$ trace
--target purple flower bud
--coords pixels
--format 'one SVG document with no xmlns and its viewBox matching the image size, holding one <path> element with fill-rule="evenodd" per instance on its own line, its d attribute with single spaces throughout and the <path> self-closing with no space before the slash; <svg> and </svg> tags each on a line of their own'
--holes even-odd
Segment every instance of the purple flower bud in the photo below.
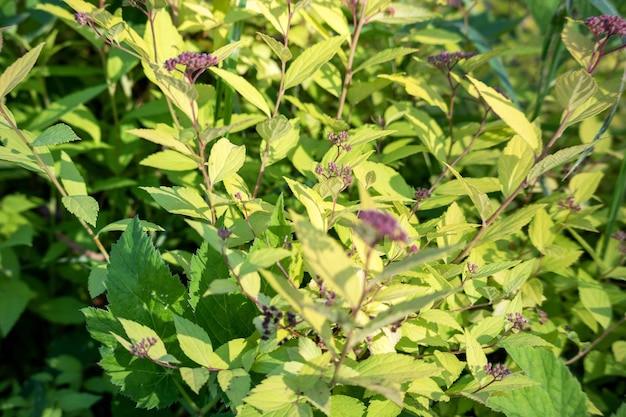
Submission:
<svg viewBox="0 0 626 417">
<path fill-rule="evenodd" d="M 358 213 L 358 217 L 366 224 L 373 228 L 376 232 L 377 236 L 376 243 L 384 237 L 388 237 L 391 241 L 402 242 L 408 242 L 408 236 L 404 230 L 401 227 L 397 219 L 390 214 L 385 212 L 374 210 L 364 210 Z"/>
<path fill-rule="evenodd" d="M 223 240 L 225 240 L 231 236 L 233 232 L 225 228 L 219 228 L 217 231 L 218 236 Z"/>
<path fill-rule="evenodd" d="M 74 14 L 74 17 L 77 23 L 81 26 L 88 25 L 86 24 L 90 24 L 94 21 L 93 20 L 87 13 L 83 12 L 79 12 Z"/>
</svg>

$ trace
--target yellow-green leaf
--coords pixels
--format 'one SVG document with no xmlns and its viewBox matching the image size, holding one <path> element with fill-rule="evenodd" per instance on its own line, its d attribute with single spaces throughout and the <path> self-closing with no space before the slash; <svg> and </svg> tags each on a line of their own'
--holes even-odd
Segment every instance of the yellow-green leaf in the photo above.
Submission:
<svg viewBox="0 0 626 417">
<path fill-rule="evenodd" d="M 206 368 L 210 368 L 212 366 L 210 362 L 210 356 L 213 351 L 211 341 L 206 331 L 196 324 L 175 314 L 173 315 L 176 331 L 176 336 L 179 342 L 181 348 L 187 357 L 191 359 L 198 364 Z"/>
<path fill-rule="evenodd" d="M 576 71 L 572 71 L 561 75 L 556 79 L 555 92 L 557 100 L 562 107 L 567 111 L 571 111 L 577 108 L 593 97 L 598 89 L 597 84 L 592 76 L 585 70 L 581 69 Z"/>
<path fill-rule="evenodd" d="M 292 59 L 292 54 L 290 50 L 281 43 L 276 40 L 272 37 L 260 32 L 256 32 L 261 38 L 272 50 L 278 57 L 282 62 L 287 62 Z"/>
<path fill-rule="evenodd" d="M 519 135 L 515 135 L 506 146 L 502 154 L 498 160 L 498 179 L 502 188 L 502 192 L 505 197 L 511 195 L 516 188 L 525 180 L 526 176 L 532 167 L 535 161 L 533 151 L 527 143 Z"/>
<path fill-rule="evenodd" d="M 535 127 L 526 117 L 509 99 L 494 89 L 486 85 L 480 81 L 467 75 L 467 77 L 477 90 L 480 96 L 505 123 L 510 127 L 529 144 L 530 148 L 537 152 L 541 146 L 540 136 Z"/>
<path fill-rule="evenodd" d="M 339 50 L 346 37 L 344 36 L 336 36 L 320 42 L 306 49 L 294 60 L 286 71 L 284 88 L 287 89 L 296 86 L 313 75 L 322 65 L 330 60 Z"/>
<path fill-rule="evenodd" d="M 244 145 L 239 146 L 232 144 L 227 138 L 222 138 L 216 142 L 212 149 L 207 163 L 208 167 L 209 175 L 212 185 L 214 185 L 235 174 L 244 165 L 246 153 Z"/>
<path fill-rule="evenodd" d="M 62 201 L 67 210 L 81 220 L 86 222 L 95 227 L 97 219 L 99 207 L 97 201 L 93 198 L 86 195 L 78 195 L 74 196 L 63 196 Z"/>
<path fill-rule="evenodd" d="M 578 24 L 569 18 L 562 32 L 561 37 L 564 44 L 569 52 L 583 68 L 588 68 L 594 49 L 594 44 L 590 36 L 583 35 L 577 30 Z"/>
<path fill-rule="evenodd" d="M 80 140 L 80 139 L 72 129 L 67 124 L 59 123 L 48 128 L 38 136 L 36 140 L 31 143 L 32 147 L 49 146 Z"/>
<path fill-rule="evenodd" d="M 192 159 L 190 157 L 171 149 L 166 149 L 166 150 L 154 153 L 143 159 L 140 163 L 142 165 L 164 170 L 175 171 L 190 171 L 198 168 L 198 164 Z"/>
<path fill-rule="evenodd" d="M 0 74 L 0 99 L 7 95 L 25 78 L 33 67 L 45 43 L 41 43 L 18 59 Z"/>
<path fill-rule="evenodd" d="M 65 151 L 61 151 L 60 165 L 59 170 L 59 176 L 64 187 L 68 194 L 72 196 L 87 196 L 87 189 L 84 180 L 82 176 L 67 153 Z"/>
<path fill-rule="evenodd" d="M 234 73 L 215 67 L 210 67 L 209 70 L 214 74 L 222 79 L 239 93 L 242 97 L 264 113 L 266 116 L 270 117 L 271 111 L 264 97 L 253 85 L 244 78 Z"/>
</svg>

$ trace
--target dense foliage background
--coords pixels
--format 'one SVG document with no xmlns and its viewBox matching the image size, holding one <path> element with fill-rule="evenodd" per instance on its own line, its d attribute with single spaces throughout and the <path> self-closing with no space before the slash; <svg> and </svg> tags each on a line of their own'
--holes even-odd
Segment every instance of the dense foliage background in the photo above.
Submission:
<svg viewBox="0 0 626 417">
<path fill-rule="evenodd" d="M 607 45 L 587 17 L 626 14 L 624 2 L 575 0 L 415 1 L 208 2 L 199 0 L 139 1 L 18 1 L 0 2 L 0 63 L 3 116 L 0 120 L 0 408 L 1 416 L 282 415 L 432 415 L 437 416 L 626 415 L 626 326 L 625 209 L 622 204 L 626 181 L 626 112 L 619 105 L 626 75 L 622 49 L 626 26 L 621 17 Z M 266 402 L 290 384 L 271 378 L 291 372 L 299 389 L 286 404 Z M 172 303 L 138 306 L 129 297 L 147 288 Z M 207 366 L 185 344 L 182 333 L 214 353 Z M 160 381 L 156 394 L 145 391 L 144 371 Z M 326 371 L 319 381 L 301 379 L 317 367 Z M 356 276 L 373 282 L 361 299 Z M 328 266 L 343 266 L 355 273 L 347 279 Z M 171 356 L 148 355 L 162 345 Z M 308 308 L 325 318 L 317 325 Z M 237 345 L 241 356 L 223 356 Z M 359 375 L 339 372 L 343 363 Z M 43 166 L 61 180 L 55 185 Z M 141 321 L 145 310 L 155 322 Z M 134 267 L 142 283 L 129 276 Z M 186 51 L 216 55 L 180 55 Z M 537 411 L 538 402 L 553 408 Z M 406 373 L 388 371 L 406 366 Z"/>
</svg>

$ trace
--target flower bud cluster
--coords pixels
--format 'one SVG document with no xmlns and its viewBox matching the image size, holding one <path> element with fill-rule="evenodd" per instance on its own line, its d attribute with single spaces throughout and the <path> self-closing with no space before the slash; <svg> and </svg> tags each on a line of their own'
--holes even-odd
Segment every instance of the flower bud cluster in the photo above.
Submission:
<svg viewBox="0 0 626 417">
<path fill-rule="evenodd" d="M 223 240 L 225 240 L 229 238 L 232 234 L 232 231 L 226 228 L 219 228 L 217 231 L 217 235 Z"/>
<path fill-rule="evenodd" d="M 263 320 L 261 325 L 263 330 L 261 336 L 261 340 L 267 341 L 275 330 L 283 316 L 283 313 L 277 307 L 273 306 L 268 307 L 266 306 L 262 306 Z"/>
<path fill-rule="evenodd" d="M 473 279 L 478 270 L 478 265 L 472 263 L 468 261 L 466 264 L 467 270 L 467 279 Z"/>
<path fill-rule="evenodd" d="M 460 60 L 471 58 L 471 57 L 476 55 L 476 52 L 467 52 L 459 51 L 453 52 L 443 51 L 436 55 L 432 55 L 427 58 L 428 62 L 432 65 L 441 70 L 449 70 L 453 69 Z"/>
<path fill-rule="evenodd" d="M 598 40 L 616 35 L 622 36 L 626 36 L 626 20 L 618 16 L 606 15 L 602 15 L 600 16 L 594 16 L 590 17 L 585 20 L 585 25 L 594 36 Z"/>
<path fill-rule="evenodd" d="M 493 376 L 495 381 L 501 381 L 506 377 L 511 374 L 511 372 L 506 365 L 502 364 L 498 364 L 494 365 L 490 362 L 485 365 L 485 370 L 487 374 Z"/>
<path fill-rule="evenodd" d="M 87 13 L 83 12 L 79 12 L 74 14 L 74 17 L 76 21 L 80 26 L 89 25 L 91 26 L 94 22 L 93 20 Z"/>
<path fill-rule="evenodd" d="M 375 244 L 379 242 L 385 237 L 389 238 L 391 241 L 407 243 L 409 239 L 407 234 L 401 227 L 397 219 L 388 213 L 376 210 L 363 210 L 358 213 L 358 218 L 362 220 L 363 223 L 367 225 L 375 231 L 376 237 L 371 244 Z"/>
<path fill-rule="evenodd" d="M 575 202 L 575 200 L 573 196 L 569 196 L 565 200 L 561 200 L 557 203 L 560 209 L 565 209 L 569 210 L 573 212 L 578 212 L 581 210 L 581 206 Z"/>
<path fill-rule="evenodd" d="M 208 67 L 215 66 L 219 63 L 219 58 L 209 53 L 199 53 L 186 51 L 181 53 L 178 57 L 167 59 L 163 65 L 166 70 L 170 72 L 176 70 L 183 73 L 188 80 L 193 84 L 197 79 Z M 176 67 L 179 65 L 185 66 L 185 71 L 181 71 Z"/>
<path fill-rule="evenodd" d="M 420 187 L 421 188 L 417 188 L 414 194 L 414 197 L 417 203 L 419 203 L 422 201 L 431 197 L 431 193 L 429 189 L 424 188 Z"/>
<path fill-rule="evenodd" d="M 132 345 L 131 344 L 130 352 L 131 354 L 140 358 L 144 358 L 148 357 L 148 353 L 149 349 L 157 343 L 157 339 L 153 337 L 146 337 L 148 338 L 143 338 L 138 342 Z"/>
<path fill-rule="evenodd" d="M 335 291 L 328 291 L 328 290 L 323 282 L 321 282 L 319 287 L 319 291 L 320 297 L 325 299 L 325 300 L 324 304 L 329 307 L 332 307 L 334 304 L 336 299 L 336 295 Z"/>
<path fill-rule="evenodd" d="M 333 145 L 337 147 L 337 156 L 334 161 L 328 162 L 326 168 L 319 163 L 314 171 L 319 175 L 327 179 L 334 178 L 340 178 L 344 185 L 344 188 L 353 183 L 352 172 L 352 167 L 343 164 L 339 166 L 336 162 L 337 158 L 341 155 L 342 152 L 349 152 L 353 147 L 348 143 L 349 135 L 347 131 L 341 131 L 337 133 L 332 132 L 328 134 L 328 138 Z"/>
<path fill-rule="evenodd" d="M 513 324 L 512 328 L 516 330 L 523 331 L 529 330 L 532 328 L 528 325 L 530 321 L 526 318 L 519 312 L 516 312 L 514 316 L 511 312 L 506 319 Z"/>
</svg>

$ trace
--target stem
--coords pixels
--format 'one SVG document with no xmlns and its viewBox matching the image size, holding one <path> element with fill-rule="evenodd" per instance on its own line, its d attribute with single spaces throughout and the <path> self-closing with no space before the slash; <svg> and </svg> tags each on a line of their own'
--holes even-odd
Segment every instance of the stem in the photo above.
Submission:
<svg viewBox="0 0 626 417">
<path fill-rule="evenodd" d="M 453 264 L 459 263 L 461 261 L 467 256 L 500 214 L 508 207 L 527 185 L 526 179 L 524 179 L 518 186 L 505 200 L 492 215 L 491 217 L 484 222 L 480 230 L 476 234 L 465 249 L 453 260 Z M 571 110 L 567 110 L 557 130 L 546 146 L 545 145 L 540 155 L 535 161 L 535 165 L 547 157 L 550 149 L 554 144 L 563 134 L 567 126 L 567 122 L 571 115 Z"/>
<path fill-rule="evenodd" d="M 609 334 L 618 327 L 624 322 L 626 321 L 626 315 L 604 331 L 598 338 L 591 342 L 589 346 L 581 351 L 576 355 L 565 362 L 566 365 L 570 365 L 582 358 L 588 353 L 601 341 Z"/>
<path fill-rule="evenodd" d="M 67 192 L 57 178 L 55 174 L 51 171 L 20 130 L 11 119 L 6 112 L 4 106 L 0 103 L 0 112 L 7 123 L 30 150 L 35 158 L 40 168 L 48 177 L 55 187 L 63 197 L 69 196 Z M 89 225 L 82 219 L 77 217 L 80 223 L 95 243 L 106 262 L 109 262 L 109 254 Z"/>
<path fill-rule="evenodd" d="M 348 60 L 346 67 L 346 72 L 342 88 L 336 119 L 341 119 L 343 112 L 343 110 L 347 96 L 348 89 L 351 84 L 353 75 L 353 66 L 356 49 L 362 28 L 367 23 L 367 19 L 365 19 L 365 14 L 367 6 L 367 0 L 362 0 L 360 3 L 361 7 L 360 11 L 360 15 L 357 20 L 356 14 L 356 10 L 353 10 L 353 19 L 356 24 L 350 46 L 350 50 Z"/>
<path fill-rule="evenodd" d="M 279 109 L 285 90 L 284 85 L 286 70 L 286 61 L 281 60 L 281 74 L 277 98 L 272 115 L 272 119 L 277 117 Z M 253 193 L 252 198 L 253 200 L 257 196 L 261 183 L 266 167 L 269 155 L 270 145 L 267 141 L 261 160 L 261 165 Z M 290 7 L 291 2 L 287 2 L 288 12 L 288 17 L 287 26 L 285 30 L 283 45 L 288 48 L 289 43 L 289 35 L 291 23 L 293 16 Z"/>
</svg>

